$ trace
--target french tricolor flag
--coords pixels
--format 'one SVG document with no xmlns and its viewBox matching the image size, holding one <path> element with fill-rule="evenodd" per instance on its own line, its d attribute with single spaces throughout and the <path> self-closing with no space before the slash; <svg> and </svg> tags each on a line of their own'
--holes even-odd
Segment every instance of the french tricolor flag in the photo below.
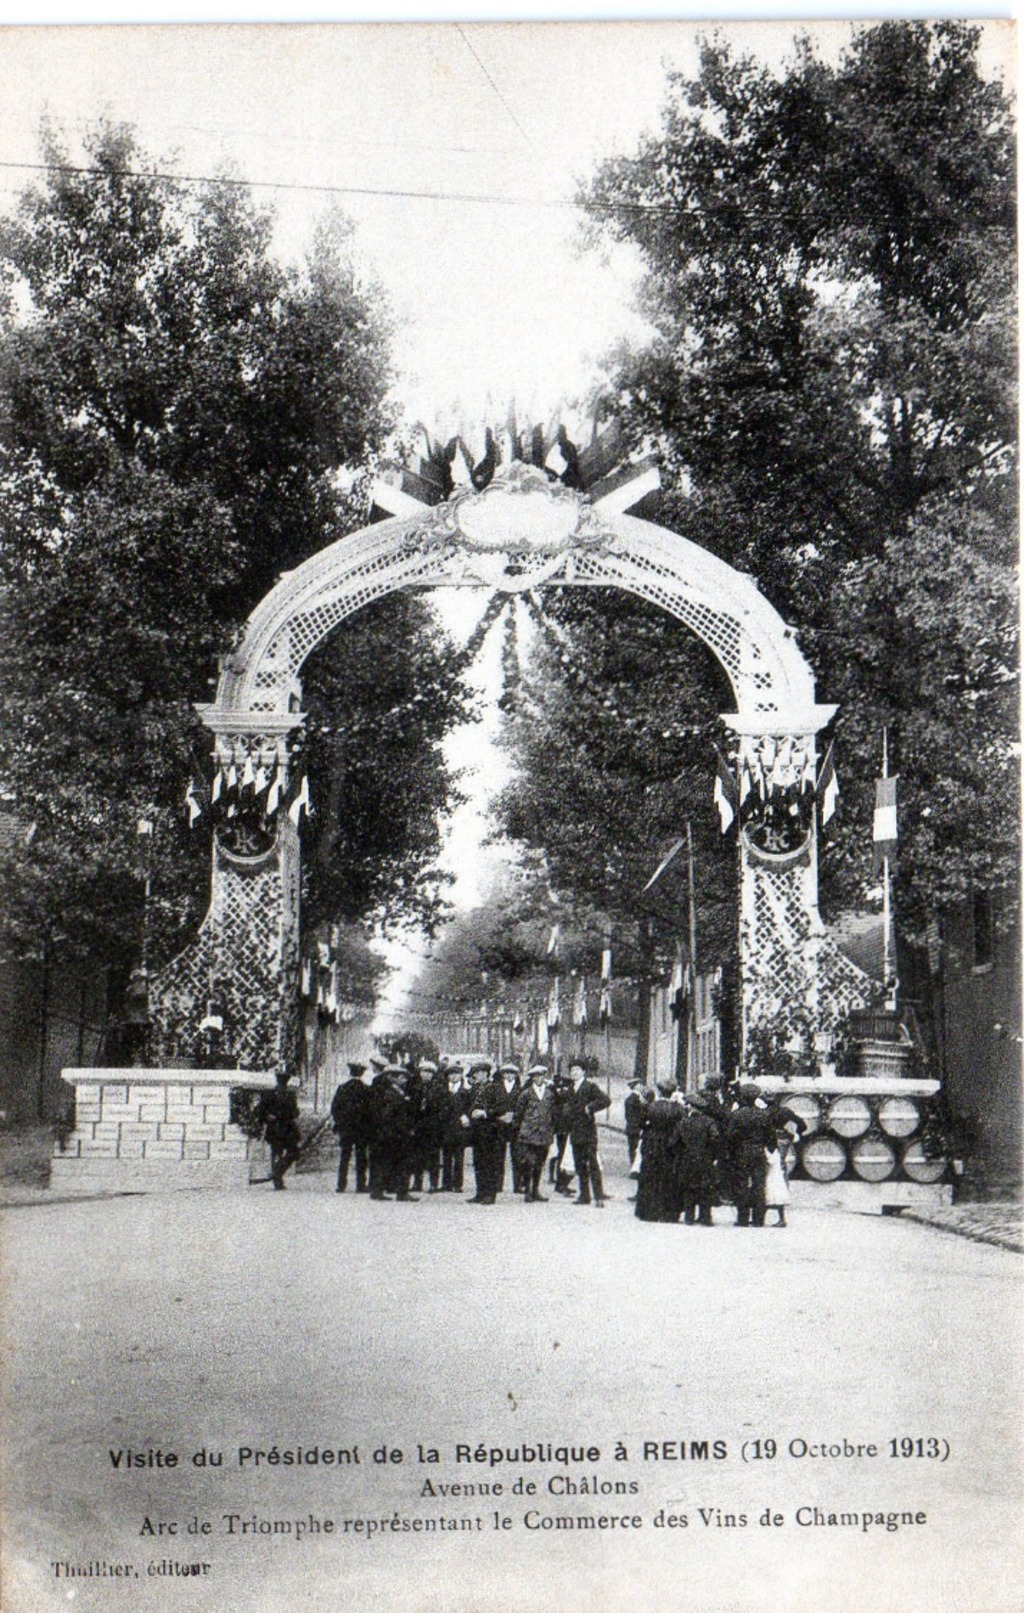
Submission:
<svg viewBox="0 0 1024 1617">
<path fill-rule="evenodd" d="M 874 868 L 876 872 L 881 869 L 884 859 L 895 859 L 898 838 L 897 817 L 897 776 L 886 776 L 876 780 L 876 791 L 873 830 L 874 854 Z"/>
</svg>

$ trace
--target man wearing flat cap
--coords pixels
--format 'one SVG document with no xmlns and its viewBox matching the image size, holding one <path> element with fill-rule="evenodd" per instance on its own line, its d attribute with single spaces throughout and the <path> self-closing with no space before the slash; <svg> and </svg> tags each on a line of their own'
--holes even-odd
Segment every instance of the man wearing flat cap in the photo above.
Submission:
<svg viewBox="0 0 1024 1617">
<path fill-rule="evenodd" d="M 522 1190 L 522 1178 L 515 1143 L 515 1108 L 524 1086 L 520 1067 L 517 1062 L 510 1060 L 501 1063 L 496 1070 L 494 1081 L 503 1086 L 507 1100 L 507 1107 L 512 1113 L 512 1120 L 503 1127 L 499 1166 L 496 1170 L 497 1194 L 503 1193 L 505 1186 L 506 1156 L 511 1158 L 512 1186 L 514 1194 Z"/>
<path fill-rule="evenodd" d="M 418 1066 L 418 1086 L 413 1165 L 413 1189 L 417 1192 L 421 1191 L 426 1176 L 431 1194 L 440 1189 L 440 1170 L 445 1088 L 436 1063 L 424 1059 Z"/>
<path fill-rule="evenodd" d="M 554 1135 L 554 1095 L 546 1065 L 538 1064 L 530 1068 L 527 1082 L 517 1098 L 516 1107 L 514 1151 L 519 1164 L 524 1200 L 529 1203 L 546 1202 L 547 1198 L 539 1192 L 543 1171 Z"/>
<path fill-rule="evenodd" d="M 452 1062 L 444 1067 L 440 1076 L 444 1089 L 444 1108 L 441 1126 L 441 1192 L 462 1192 L 464 1185 L 464 1155 L 469 1136 L 468 1104 L 471 1091 L 464 1081 L 463 1067 Z"/>
</svg>

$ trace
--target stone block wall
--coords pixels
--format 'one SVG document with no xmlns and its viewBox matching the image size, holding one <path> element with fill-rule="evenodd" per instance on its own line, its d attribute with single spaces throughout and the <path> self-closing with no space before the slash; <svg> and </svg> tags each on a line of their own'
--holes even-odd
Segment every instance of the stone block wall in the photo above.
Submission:
<svg viewBox="0 0 1024 1617">
<path fill-rule="evenodd" d="M 238 1088 L 273 1088 L 273 1074 L 222 1070 L 115 1068 L 64 1068 L 63 1079 L 75 1090 L 75 1129 L 55 1147 L 51 1167 L 51 1187 L 85 1191 L 199 1188 L 230 1188 L 247 1184 L 256 1165 L 264 1161 L 266 1148 L 230 1120 L 231 1090 Z"/>
</svg>

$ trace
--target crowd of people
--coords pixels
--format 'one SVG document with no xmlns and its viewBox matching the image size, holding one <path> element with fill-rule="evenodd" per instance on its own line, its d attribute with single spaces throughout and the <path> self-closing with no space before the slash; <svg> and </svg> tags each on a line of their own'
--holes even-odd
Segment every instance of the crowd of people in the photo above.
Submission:
<svg viewBox="0 0 1024 1617">
<path fill-rule="evenodd" d="M 565 1077 L 552 1075 L 544 1064 L 535 1064 L 524 1077 L 517 1062 L 492 1064 L 484 1058 L 468 1065 L 423 1061 L 415 1065 L 372 1063 L 376 1070 L 370 1084 L 365 1083 L 365 1066 L 350 1064 L 350 1078 L 338 1087 L 330 1110 L 340 1149 L 337 1190 L 344 1192 L 354 1164 L 356 1192 L 366 1191 L 372 1199 L 410 1201 L 422 1193 L 458 1193 L 464 1191 L 466 1155 L 471 1154 L 475 1191 L 470 1201 L 493 1206 L 507 1183 L 530 1204 L 547 1200 L 540 1186 L 546 1181 L 564 1192 L 569 1174 L 563 1166 L 569 1148 L 581 1204 L 603 1205 L 606 1197 L 597 1150 L 597 1114 L 609 1108 L 611 1098 L 575 1063 Z"/>
<path fill-rule="evenodd" d="M 659 1084 L 653 1093 L 634 1083 L 625 1104 L 627 1137 L 633 1161 L 638 1161 L 637 1217 L 645 1221 L 711 1224 L 713 1207 L 725 1203 L 735 1206 L 737 1226 L 763 1227 L 768 1209 L 775 1209 L 777 1224 L 784 1225 L 789 1196 L 785 1159 L 791 1143 L 805 1131 L 805 1121 L 776 1097 L 765 1097 L 759 1085 L 709 1078 L 696 1093 L 683 1093 L 670 1079 Z"/>
<path fill-rule="evenodd" d="M 369 1063 L 350 1063 L 349 1076 L 336 1090 L 329 1115 L 340 1146 L 336 1190 L 344 1194 L 352 1176 L 355 1191 L 378 1201 L 416 1202 L 421 1193 L 464 1193 L 467 1153 L 472 1161 L 475 1205 L 494 1205 L 507 1186 L 528 1204 L 548 1201 L 545 1191 L 575 1197 L 577 1204 L 603 1206 L 607 1198 L 598 1146 L 597 1117 L 608 1110 L 611 1097 L 574 1061 L 563 1076 L 538 1062 L 524 1076 L 517 1062 L 492 1064 L 483 1056 L 476 1062 Z M 733 1204 L 739 1226 L 763 1226 L 769 1208 L 784 1225 L 788 1191 L 784 1161 L 791 1142 L 805 1130 L 802 1118 L 752 1084 L 709 1078 L 696 1093 L 684 1093 L 669 1079 L 650 1089 L 634 1079 L 625 1101 L 625 1127 L 632 1172 L 637 1181 L 634 1212 L 643 1221 L 711 1224 L 714 1206 Z M 297 1096 L 283 1074 L 261 1105 L 262 1130 L 271 1150 L 271 1181 L 278 1190 L 301 1151 Z"/>
</svg>

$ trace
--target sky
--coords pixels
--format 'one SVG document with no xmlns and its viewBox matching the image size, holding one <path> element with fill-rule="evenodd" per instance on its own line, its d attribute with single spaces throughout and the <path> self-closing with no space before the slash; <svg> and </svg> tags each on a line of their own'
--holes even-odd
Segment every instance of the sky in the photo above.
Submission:
<svg viewBox="0 0 1024 1617">
<path fill-rule="evenodd" d="M 684 21 L 579 23 L 434 22 L 375 25 L 6 27 L 0 35 L 0 211 L 12 207 L 39 159 L 39 128 L 44 116 L 61 127 L 75 156 L 88 125 L 101 116 L 135 125 L 142 146 L 161 165 L 195 177 L 227 171 L 254 184 L 256 198 L 277 210 L 276 248 L 287 259 L 301 257 L 319 217 L 338 206 L 353 220 L 359 266 L 384 286 L 396 318 L 397 395 L 408 422 L 502 420 L 513 401 L 520 416 L 548 419 L 559 405 L 585 397 L 603 376 L 602 359 L 615 341 L 644 334 L 633 304 L 639 265 L 628 251 L 580 253 L 574 191 L 604 157 L 635 151 L 644 133 L 656 129 L 668 66 L 695 72 L 700 38 L 714 25 Z M 494 714 L 481 727 L 452 737 L 449 756 L 467 775 L 475 802 L 456 817 L 449 846 L 461 874 L 455 896 L 463 906 L 477 898 L 495 854 L 480 856 L 484 804 L 507 767 L 493 745 Z M 812 28 L 823 55 L 836 56 L 853 35 L 852 22 L 720 24 L 761 59 L 777 66 L 790 54 L 795 31 Z M 446 591 L 439 604 L 445 624 L 465 640 L 484 606 L 478 597 Z M 987 30 L 984 62 L 991 70 L 1010 53 L 1007 29 Z M 495 694 L 500 632 L 481 661 L 481 690 Z M 18 8 L 0 1 L 0 21 L 20 21 Z M 408 958 L 398 955 L 397 984 L 408 975 Z"/>
<path fill-rule="evenodd" d="M 644 130 L 656 127 L 667 63 L 688 72 L 697 66 L 697 38 L 709 28 L 689 22 L 153 26 L 9 28 L 0 47 L 0 207 L 10 203 L 31 172 L 13 165 L 38 161 L 40 119 L 46 115 L 65 128 L 73 148 L 98 115 L 128 120 L 156 159 L 198 176 L 225 169 L 257 185 L 256 195 L 278 210 L 278 247 L 288 258 L 301 255 L 317 218 L 337 204 L 355 221 L 359 260 L 386 286 L 398 320 L 399 395 L 411 418 L 432 422 L 459 404 L 474 421 L 511 400 L 546 415 L 558 401 L 587 391 L 611 342 L 643 330 L 631 308 L 637 264 L 625 249 L 607 261 L 575 251 L 578 217 L 570 204 L 576 186 L 605 156 L 634 150 Z M 777 64 L 789 52 L 796 24 L 742 24 L 743 37 L 760 58 Z M 824 52 L 834 54 L 851 38 L 851 23 L 814 24 Z"/>
</svg>

